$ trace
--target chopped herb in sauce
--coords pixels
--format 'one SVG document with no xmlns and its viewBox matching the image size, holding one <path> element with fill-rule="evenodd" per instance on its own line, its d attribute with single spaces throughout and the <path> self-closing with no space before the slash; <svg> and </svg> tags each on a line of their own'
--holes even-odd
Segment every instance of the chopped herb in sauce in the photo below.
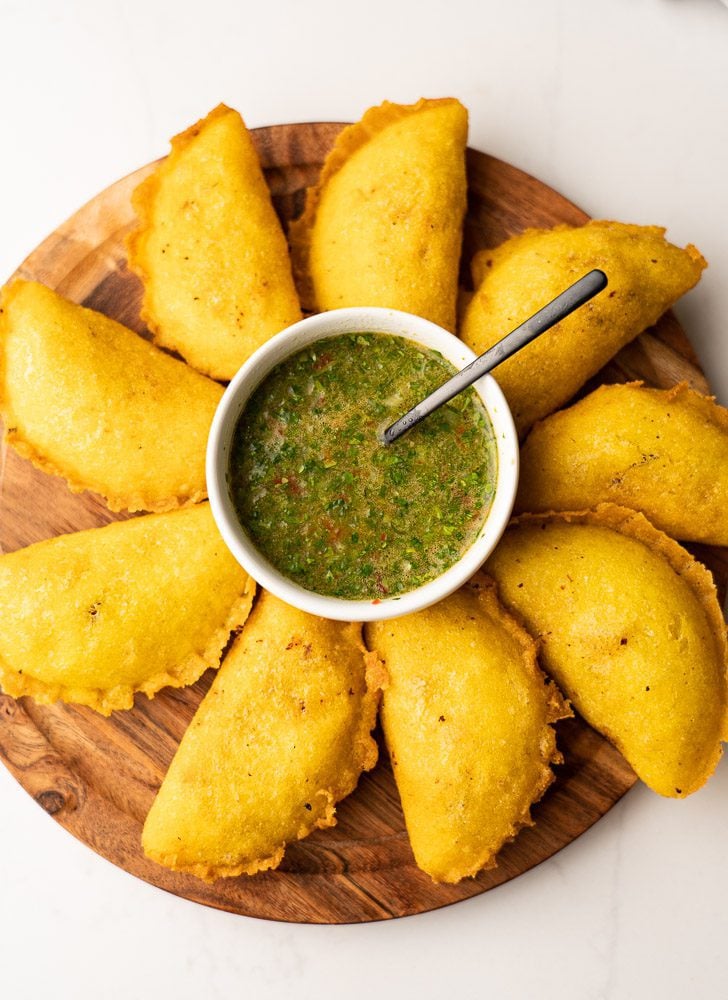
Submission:
<svg viewBox="0 0 728 1000">
<path fill-rule="evenodd" d="M 279 571 L 302 587 L 325 595 L 351 599 L 380 599 L 403 594 L 437 577 L 455 563 L 476 538 L 488 514 L 496 483 L 496 451 L 491 423 L 474 389 L 463 392 L 389 447 L 381 443 L 377 434 L 455 372 L 455 368 L 438 354 L 395 335 L 364 333 L 326 338 L 282 361 L 266 378 L 251 397 L 235 429 L 228 477 L 231 498 L 244 528 L 258 549 Z"/>
</svg>

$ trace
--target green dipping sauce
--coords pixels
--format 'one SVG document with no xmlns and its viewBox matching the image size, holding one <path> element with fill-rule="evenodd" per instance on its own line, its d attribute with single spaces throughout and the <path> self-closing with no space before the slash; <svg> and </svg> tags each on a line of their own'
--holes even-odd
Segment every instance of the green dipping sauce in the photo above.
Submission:
<svg viewBox="0 0 728 1000">
<path fill-rule="evenodd" d="M 273 369 L 250 398 L 234 430 L 228 476 L 229 492 L 240 522 L 261 554 L 283 575 L 308 590 L 337 598 L 379 600 L 408 592 L 444 573 L 472 545 L 487 517 L 496 485 L 496 449 L 491 421 L 474 389 L 464 391 L 390 446 L 381 443 L 377 434 L 457 371 L 443 356 L 404 338 L 386 334 L 362 333 L 325 338 L 291 356 Z"/>
</svg>

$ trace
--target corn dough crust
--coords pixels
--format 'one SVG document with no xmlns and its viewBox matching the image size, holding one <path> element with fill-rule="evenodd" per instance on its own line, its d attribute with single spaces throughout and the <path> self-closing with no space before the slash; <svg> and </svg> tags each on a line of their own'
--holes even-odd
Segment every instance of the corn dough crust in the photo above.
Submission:
<svg viewBox="0 0 728 1000">
<path fill-rule="evenodd" d="M 573 510 L 593 507 L 604 501 L 642 511 L 657 528 L 676 538 L 728 546 L 728 410 L 689 388 L 684 382 L 665 390 L 647 388 L 640 382 L 602 386 L 571 407 L 552 415 L 534 427 L 521 450 L 519 490 L 516 504 L 518 511 Z"/>
<path fill-rule="evenodd" d="M 205 449 L 210 425 L 223 388 L 148 343 L 132 331 L 101 314 L 74 304 L 39 283 L 17 280 L 3 290 L 0 312 L 0 406 L 6 443 L 43 472 L 63 478 L 73 493 L 91 490 L 100 495 L 111 510 L 164 512 L 192 505 L 206 498 Z"/>
<path fill-rule="evenodd" d="M 493 581 L 478 573 L 465 587 L 431 608 L 393 620 L 365 625 L 366 644 L 381 657 L 390 679 L 383 692 L 382 722 L 416 863 L 436 882 L 454 883 L 496 865 L 496 855 L 524 826 L 533 825 L 529 808 L 543 796 L 554 777 L 550 765 L 561 762 L 552 723 L 572 714 L 553 683 L 547 681 L 537 665 L 537 644 L 499 603 Z"/>
<path fill-rule="evenodd" d="M 610 283 L 605 290 L 492 372 L 508 399 L 519 434 L 523 436 L 534 423 L 560 407 L 621 348 L 655 322 L 676 300 L 696 284 L 707 262 L 691 243 L 684 250 L 667 242 L 662 227 L 630 225 L 612 221 L 591 221 L 580 227 L 561 225 L 548 230 L 527 230 L 494 249 L 477 252 L 471 264 L 475 292 L 465 310 L 459 335 L 479 355 L 590 270 L 597 267 L 605 272 Z"/>
<path fill-rule="evenodd" d="M 728 736 L 726 627 L 710 572 L 675 541 L 653 527 L 641 513 L 610 504 L 602 504 L 592 511 L 524 514 L 514 520 L 486 565 L 497 582 L 501 599 L 542 643 L 541 661 L 582 716 L 617 747 L 644 782 L 661 795 L 682 798 L 701 787 L 713 771 L 721 755 L 720 741 Z M 575 535 L 571 528 L 589 530 Z"/>
<path fill-rule="evenodd" d="M 176 350 L 199 371 L 215 379 L 230 380 L 250 355 L 273 335 L 302 318 L 285 238 L 254 145 L 239 113 L 221 104 L 202 120 L 171 140 L 172 152 L 134 191 L 132 199 L 139 225 L 126 237 L 129 266 L 141 278 L 145 291 L 140 315 L 160 345 Z"/>
<path fill-rule="evenodd" d="M 305 310 L 313 311 L 364 305 L 398 309 L 419 315 L 454 331 L 463 220 L 466 208 L 465 150 L 467 139 L 467 110 L 454 98 L 430 100 L 423 98 L 413 105 L 386 103 L 368 110 L 359 122 L 343 129 L 327 157 L 317 184 L 308 189 L 305 210 L 289 229 L 295 278 Z"/>
<path fill-rule="evenodd" d="M 14 698 L 29 696 L 42 705 L 60 701 L 85 705 L 108 717 L 112 711 L 131 708 L 136 691 L 151 697 L 164 686 L 181 687 L 194 683 L 208 667 L 217 667 L 231 632 L 243 626 L 251 607 L 256 586 L 228 552 L 217 531 L 207 503 L 186 510 L 145 516 L 50 539 L 0 557 L 0 605 L 3 609 L 3 628 L 0 634 L 0 688 Z"/>
<path fill-rule="evenodd" d="M 379 688 L 384 678 L 378 663 L 365 655 L 360 625 L 330 621 L 305 614 L 263 591 L 241 635 L 235 642 L 183 738 L 146 821 L 142 841 L 146 855 L 161 865 L 210 881 L 275 868 L 281 861 L 287 843 L 303 838 L 316 829 L 335 825 L 335 805 L 355 788 L 361 771 L 372 769 L 377 760 L 377 747 L 370 734 L 376 722 Z"/>
</svg>

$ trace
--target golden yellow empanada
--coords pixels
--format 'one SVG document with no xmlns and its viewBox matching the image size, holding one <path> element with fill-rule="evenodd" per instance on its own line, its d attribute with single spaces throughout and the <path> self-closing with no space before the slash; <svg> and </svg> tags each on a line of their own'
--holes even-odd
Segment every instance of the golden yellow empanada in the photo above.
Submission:
<svg viewBox="0 0 728 1000">
<path fill-rule="evenodd" d="M 414 614 L 365 626 L 367 645 L 382 658 L 389 680 L 383 693 L 382 721 L 416 864 L 438 882 L 456 882 L 494 865 L 496 853 L 530 821 L 529 807 L 540 798 L 553 779 L 549 765 L 560 760 L 551 723 L 569 713 L 555 687 L 547 682 L 537 666 L 535 643 L 499 604 L 491 581 L 480 573 L 465 587 L 438 604 Z"/>
<path fill-rule="evenodd" d="M 683 797 L 699 788 L 713 772 L 721 753 L 720 740 L 726 736 L 726 629 L 710 573 L 675 542 L 649 524 L 642 514 L 606 503 L 593 512 L 525 515 L 510 527 L 487 562 L 487 570 L 496 579 L 502 601 L 522 617 L 531 634 L 541 641 L 540 661 L 586 721 L 614 743 L 647 786 L 665 796 Z"/>
<path fill-rule="evenodd" d="M 44 541 L 0 557 L 0 687 L 13 698 L 28 695 L 43 704 L 61 700 L 90 706 L 103 714 L 132 707 L 134 692 L 141 691 L 151 697 L 163 686 L 181 687 L 195 682 L 208 667 L 216 667 L 232 630 L 244 624 L 256 587 L 225 547 L 206 503 L 180 511 L 149 515 Z"/>
<path fill-rule="evenodd" d="M 664 391 L 635 384 L 603 385 L 572 407 L 554 414 L 533 428 L 521 451 L 521 468 L 517 506 L 520 511 L 579 510 L 609 501 L 642 511 L 655 526 L 676 538 L 728 546 L 728 411 L 690 389 L 684 383 Z"/>
<path fill-rule="evenodd" d="M 210 880 L 273 868 L 281 862 L 286 844 L 335 823 L 335 804 L 353 790 L 361 772 L 375 766 L 377 747 L 370 735 L 377 713 L 376 661 L 367 669 L 360 625 L 323 620 L 292 608 L 267 592 L 262 593 L 241 636 L 236 640 L 182 740 L 145 823 L 142 842 L 146 854 L 160 864 Z"/>
<path fill-rule="evenodd" d="M 230 380 L 246 359 L 271 336 L 301 318 L 286 242 L 253 142 L 239 113 L 221 104 L 204 119 L 172 139 L 172 152 L 135 191 L 133 201 L 140 225 L 128 238 L 129 263 L 145 286 L 142 316 L 161 345 L 176 350 L 195 368 L 217 379 Z"/>
<path fill-rule="evenodd" d="M 465 151 L 467 138 L 467 111 L 456 99 L 422 100 L 413 105 L 384 104 L 368 110 L 360 122 L 343 129 L 324 165 L 318 184 L 308 191 L 305 213 L 290 227 L 294 267 L 305 308 L 320 311 L 349 306 L 380 306 L 415 313 L 454 331 L 463 217 L 466 209 Z"/>
<path fill-rule="evenodd" d="M 496 248 L 478 253 L 471 264 L 476 291 L 465 310 L 460 336 L 479 355 L 590 270 L 598 267 L 607 274 L 609 286 L 577 311 L 493 371 L 509 402 L 519 433 L 524 434 L 534 422 L 559 408 L 624 345 L 652 324 L 681 296 L 696 284 L 706 263 L 696 248 L 690 244 L 683 250 L 665 241 L 663 228 L 631 225 L 606 221 L 592 221 L 581 227 L 558 226 L 550 230 L 529 230 Z"/>
<path fill-rule="evenodd" d="M 102 495 L 111 509 L 167 511 L 205 498 L 205 452 L 210 423 L 222 393 L 221 387 L 158 349 L 128 329 L 101 314 L 68 301 L 41 284 L 17 280 L 3 290 L 0 320 L 0 407 L 7 441 L 16 451 L 46 472 L 64 477 L 72 491 L 92 490 Z"/>
</svg>

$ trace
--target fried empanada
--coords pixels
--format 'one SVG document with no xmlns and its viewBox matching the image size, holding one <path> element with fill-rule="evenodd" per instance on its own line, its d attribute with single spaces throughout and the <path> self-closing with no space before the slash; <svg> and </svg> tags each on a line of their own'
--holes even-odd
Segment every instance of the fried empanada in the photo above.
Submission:
<svg viewBox="0 0 728 1000">
<path fill-rule="evenodd" d="M 362 771 L 373 767 L 377 758 L 376 744 L 370 736 L 377 715 L 377 662 L 365 657 L 360 625 L 324 620 L 293 608 L 263 591 L 243 632 L 235 642 L 183 738 L 147 818 L 142 835 L 145 854 L 162 865 L 209 880 L 276 868 L 288 842 L 305 837 L 315 829 L 335 825 L 335 804 L 353 790 Z"/>
<path fill-rule="evenodd" d="M 651 788 L 664 796 L 683 797 L 698 789 L 713 772 L 721 753 L 720 740 L 726 736 L 726 629 L 710 573 L 679 545 L 648 523 L 642 514 L 605 503 L 592 512 L 528 515 L 514 521 L 487 562 L 487 570 L 496 579 L 502 601 L 522 617 L 527 628 L 541 643 L 540 660 L 581 715 L 620 750 L 641 779 Z"/>
<path fill-rule="evenodd" d="M 180 511 L 149 515 L 44 541 L 0 557 L 0 688 L 13 697 L 29 696 L 43 704 L 59 700 L 86 705 L 104 714 L 132 707 L 134 693 L 140 691 L 151 697 L 164 686 L 181 687 L 195 682 L 208 667 L 216 667 L 232 630 L 244 624 L 256 586 L 227 550 L 206 503 Z"/>
<path fill-rule="evenodd" d="M 510 239 L 496 249 L 476 253 L 471 267 L 476 291 L 466 309 L 459 335 L 477 354 L 481 354 L 588 271 L 596 267 L 607 273 L 608 287 L 595 298 L 492 371 L 507 398 L 520 434 L 524 434 L 534 422 L 560 407 L 623 346 L 656 321 L 683 294 L 696 284 L 706 263 L 693 244 L 681 249 L 664 240 L 664 228 L 638 226 L 606 221 L 592 221 L 581 227 L 558 226 L 550 230 L 529 230 Z"/>
<path fill-rule="evenodd" d="M 72 491 L 92 490 L 102 495 L 111 509 L 164 511 L 196 502 L 206 497 L 205 452 L 210 423 L 222 393 L 221 387 L 158 349 L 128 329 L 101 314 L 68 301 L 39 283 L 17 280 L 4 289 L 0 312 L 0 410 L 5 426 L 5 439 L 17 452 L 46 472 L 64 477 Z"/>
<path fill-rule="evenodd" d="M 567 410 L 555 413 L 533 428 L 521 451 L 521 467 L 517 506 L 520 511 L 576 510 L 593 507 L 602 502 L 614 502 L 643 512 L 655 526 L 676 538 L 728 546 L 728 411 L 688 388 L 685 382 L 665 391 L 632 384 L 604 385 Z"/>
<path fill-rule="evenodd" d="M 466 209 L 465 151 L 467 138 L 467 111 L 456 99 L 422 100 L 411 106 L 386 103 L 368 110 L 360 122 L 343 129 L 325 162 L 318 184 L 308 191 L 305 212 L 290 228 L 294 270 L 305 308 L 320 311 L 349 306 L 378 306 L 403 310 L 423 317 L 454 331 L 463 217 Z"/>
<path fill-rule="evenodd" d="M 549 765 L 560 760 L 551 723 L 570 714 L 553 684 L 547 684 L 536 663 L 536 644 L 498 603 L 492 582 L 480 573 L 467 585 L 438 604 L 414 614 L 364 626 L 368 646 L 382 658 L 389 679 L 381 700 L 383 726 L 416 863 L 436 881 L 453 883 L 494 865 L 496 853 L 530 821 L 529 807 L 540 798 L 554 777 Z"/>
<path fill-rule="evenodd" d="M 301 318 L 286 241 L 253 142 L 239 113 L 221 104 L 202 120 L 171 140 L 172 152 L 134 192 L 133 204 L 140 223 L 128 238 L 129 264 L 145 285 L 142 316 L 160 345 L 176 350 L 196 369 L 216 379 L 230 380 L 247 358 L 273 335 Z"/>
</svg>

